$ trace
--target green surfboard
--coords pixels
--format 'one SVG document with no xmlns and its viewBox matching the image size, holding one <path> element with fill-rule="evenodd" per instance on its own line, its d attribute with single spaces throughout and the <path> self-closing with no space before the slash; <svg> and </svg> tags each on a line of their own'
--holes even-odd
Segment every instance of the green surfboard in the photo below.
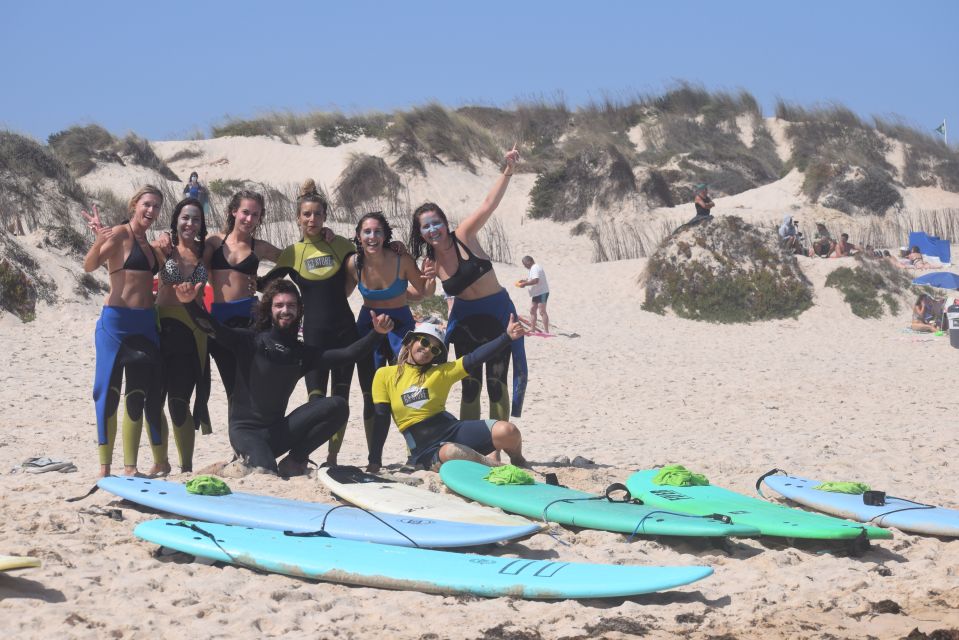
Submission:
<svg viewBox="0 0 959 640">
<path fill-rule="evenodd" d="M 443 464 L 440 469 L 440 475 L 444 483 L 453 491 L 477 502 L 529 517 L 572 526 L 630 534 L 711 537 L 739 536 L 744 537 L 760 535 L 756 527 L 737 522 L 727 523 L 708 517 L 692 517 L 630 502 L 609 501 L 603 496 L 598 496 L 564 487 L 538 483 L 527 485 L 494 485 L 483 478 L 489 471 L 488 467 L 470 461 L 454 460 Z"/>
<path fill-rule="evenodd" d="M 887 539 L 892 537 L 888 530 L 823 515 L 790 508 L 747 496 L 716 486 L 670 486 L 653 484 L 652 479 L 657 475 L 658 469 L 638 471 L 627 479 L 626 485 L 633 497 L 639 499 L 648 506 L 696 515 L 721 514 L 729 515 L 735 522 L 756 527 L 765 535 L 793 538 L 836 540 L 848 540 L 860 537 L 864 531 L 868 539 Z"/>
</svg>

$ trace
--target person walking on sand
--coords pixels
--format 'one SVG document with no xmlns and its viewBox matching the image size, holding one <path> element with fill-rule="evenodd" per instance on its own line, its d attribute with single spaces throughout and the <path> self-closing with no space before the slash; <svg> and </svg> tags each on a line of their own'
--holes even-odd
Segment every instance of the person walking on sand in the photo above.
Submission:
<svg viewBox="0 0 959 640">
<path fill-rule="evenodd" d="M 489 466 L 500 466 L 499 451 L 505 451 L 513 465 L 528 466 L 522 452 L 522 436 L 514 423 L 502 420 L 458 419 L 444 409 L 451 386 L 467 377 L 469 370 L 495 357 L 524 335 L 522 327 L 511 313 L 505 332 L 453 362 L 446 362 L 447 350 L 444 331 L 432 324 L 420 324 L 406 334 L 396 365 L 381 367 L 374 376 L 372 392 L 374 407 L 373 438 L 369 451 L 369 463 L 367 470 L 374 473 L 381 469 L 382 453 L 391 417 L 406 440 L 410 454 L 409 463 L 422 466 L 436 471 L 443 462 L 455 459 L 471 460 Z"/>
<path fill-rule="evenodd" d="M 549 334 L 549 319 L 547 311 L 547 302 L 550 292 L 545 273 L 542 267 L 536 263 L 532 257 L 527 255 L 523 257 L 522 263 L 529 271 L 528 278 L 520 280 L 517 284 L 522 288 L 527 288 L 531 298 L 530 321 L 530 332 L 536 332 L 537 318 L 538 314 L 542 316 L 544 333 Z"/>
<path fill-rule="evenodd" d="M 235 354 L 235 392 L 229 398 L 229 440 L 235 452 L 247 466 L 288 477 L 306 474 L 309 455 L 332 437 L 348 420 L 349 410 L 346 399 L 336 396 L 314 398 L 286 415 L 290 397 L 301 378 L 318 366 L 336 366 L 346 362 L 353 362 L 370 352 L 393 327 L 393 320 L 385 314 L 371 314 L 372 332 L 342 349 L 322 349 L 303 343 L 298 336 L 303 314 L 302 298 L 295 284 L 287 280 L 276 280 L 267 286 L 259 303 L 253 329 L 231 328 L 219 322 L 194 301 L 203 285 L 186 282 L 176 286 L 176 294 L 197 327 Z M 277 464 L 276 457 L 286 453 L 286 457 Z"/>
</svg>

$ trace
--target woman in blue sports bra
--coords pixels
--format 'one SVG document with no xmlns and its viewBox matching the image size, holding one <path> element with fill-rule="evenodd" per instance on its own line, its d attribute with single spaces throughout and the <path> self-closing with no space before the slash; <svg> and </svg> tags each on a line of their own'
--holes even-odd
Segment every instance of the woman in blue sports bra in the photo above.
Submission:
<svg viewBox="0 0 959 640">
<path fill-rule="evenodd" d="M 159 270 L 160 259 L 146 239 L 146 232 L 160 214 L 163 196 L 156 187 L 147 185 L 138 190 L 128 202 L 130 220 L 113 227 L 102 225 L 96 206 L 92 215 L 82 212 L 96 239 L 82 263 L 86 272 L 92 272 L 107 264 L 110 280 L 110 289 L 95 330 L 96 361 L 93 394 L 96 412 L 101 477 L 110 476 L 123 374 L 126 373 L 125 414 L 122 425 L 125 475 L 138 475 L 137 457 L 144 415 L 147 422 L 149 436 L 154 455 L 154 465 L 151 475 L 169 472 L 162 422 L 162 370 L 152 288 L 153 277 Z"/>
<path fill-rule="evenodd" d="M 434 203 L 425 203 L 414 211 L 410 233 L 411 249 L 414 258 L 418 258 L 425 252 L 427 257 L 435 262 L 435 269 L 446 293 L 455 298 L 449 317 L 446 338 L 455 347 L 457 357 L 462 357 L 506 332 L 511 313 L 516 314 L 515 306 L 496 278 L 491 261 L 479 243 L 478 234 L 502 200 L 520 154 L 515 147 L 505 157 L 505 169 L 480 206 L 452 231 L 445 213 Z M 511 349 L 486 363 L 486 379 L 491 419 L 505 420 L 511 415 L 518 418 L 521 414 L 527 380 L 524 338 L 511 342 Z M 463 380 L 460 420 L 480 419 L 480 393 L 482 389 L 482 370 L 478 367 Z M 506 379 L 511 357 L 513 368 L 513 397 L 511 406 Z"/>
<path fill-rule="evenodd" d="M 363 416 L 368 446 L 372 446 L 373 409 L 372 383 L 375 372 L 381 367 L 394 362 L 402 347 L 402 342 L 407 333 L 414 328 L 415 322 L 407 302 L 407 293 L 409 289 L 418 296 L 434 294 L 436 285 L 432 261 L 426 260 L 424 266 L 425 273 L 420 270 L 411 256 L 405 252 L 400 254 L 390 249 L 392 229 L 382 212 L 371 212 L 362 216 L 357 224 L 353 241 L 357 251 L 347 262 L 346 294 L 350 294 L 356 287 L 363 298 L 364 304 L 356 317 L 356 327 L 360 338 L 373 330 L 371 312 L 389 315 L 395 324 L 378 350 L 357 361 L 357 371 L 364 402 Z"/>
</svg>

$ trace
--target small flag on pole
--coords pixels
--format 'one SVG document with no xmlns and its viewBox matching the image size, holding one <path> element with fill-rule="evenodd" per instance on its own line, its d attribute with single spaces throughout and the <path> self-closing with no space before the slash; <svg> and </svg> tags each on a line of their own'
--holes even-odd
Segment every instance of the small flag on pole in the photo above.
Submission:
<svg viewBox="0 0 959 640">
<path fill-rule="evenodd" d="M 943 135 L 945 135 L 946 131 L 946 123 L 944 119 L 943 122 L 934 130 L 937 132 Z"/>
</svg>

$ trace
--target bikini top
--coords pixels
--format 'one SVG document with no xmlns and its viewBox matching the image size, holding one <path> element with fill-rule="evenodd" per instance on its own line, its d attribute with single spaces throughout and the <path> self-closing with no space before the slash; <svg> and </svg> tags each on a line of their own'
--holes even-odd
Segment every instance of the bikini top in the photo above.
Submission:
<svg viewBox="0 0 959 640">
<path fill-rule="evenodd" d="M 362 272 L 358 270 L 357 275 L 358 279 L 357 288 L 364 299 L 377 301 L 388 300 L 396 297 L 407 291 L 408 280 L 400 277 L 401 261 L 401 257 L 397 254 L 397 261 L 396 276 L 394 280 L 387 288 L 381 289 L 368 289 L 362 282 Z"/>
<path fill-rule="evenodd" d="M 151 266 L 149 259 L 134 236 L 133 247 L 124 262 L 120 268 L 109 273 L 111 275 L 121 270 L 140 271 L 149 272 L 156 276 L 159 270 L 159 265 L 155 258 Z M 131 229 L 131 234 L 133 233 L 132 226 L 127 222 Z"/>
<path fill-rule="evenodd" d="M 213 253 L 211 260 L 211 269 L 216 270 L 234 270 L 249 275 L 256 275 L 259 263 L 259 259 L 254 252 L 255 240 L 251 238 L 251 252 L 244 260 L 235 265 L 229 263 L 224 254 L 223 248 L 227 242 L 225 237 L 220 245 Z"/>
<path fill-rule="evenodd" d="M 208 275 L 202 262 L 197 263 L 190 278 L 184 279 L 179 269 L 177 260 L 171 257 L 166 262 L 163 268 L 160 272 L 160 278 L 163 283 L 167 285 L 176 285 L 185 282 L 192 284 L 202 283 L 207 281 Z"/>
<path fill-rule="evenodd" d="M 443 288 L 447 295 L 452 296 L 460 295 L 464 290 L 473 284 L 485 274 L 493 270 L 493 266 L 491 260 L 480 258 L 472 253 L 468 247 L 456 238 L 455 233 L 451 233 L 454 244 L 462 248 L 468 256 L 464 259 L 461 255 L 459 249 L 455 247 L 458 263 L 457 271 L 449 278 L 441 281 Z"/>
</svg>

